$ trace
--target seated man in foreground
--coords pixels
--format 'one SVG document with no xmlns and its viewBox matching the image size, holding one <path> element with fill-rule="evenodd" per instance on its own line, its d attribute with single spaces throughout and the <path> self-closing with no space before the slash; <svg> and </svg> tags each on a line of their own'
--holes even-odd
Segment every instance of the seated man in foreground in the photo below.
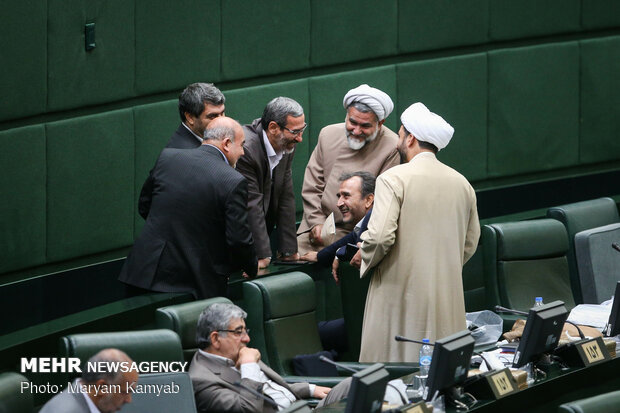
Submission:
<svg viewBox="0 0 620 413">
<path fill-rule="evenodd" d="M 272 412 L 277 411 L 269 403 L 253 393 L 258 392 L 275 401 L 281 411 L 297 400 L 312 397 L 322 399 L 319 406 L 335 402 L 347 396 L 351 379 L 346 379 L 332 389 L 306 383 L 287 384 L 281 377 L 266 365 L 260 361 L 260 351 L 246 346 L 250 341 L 249 332 L 245 326 L 246 312 L 233 304 L 215 303 L 206 308 L 199 317 L 196 334 L 198 350 L 192 360 L 189 371 L 194 390 L 198 412 Z"/>
</svg>

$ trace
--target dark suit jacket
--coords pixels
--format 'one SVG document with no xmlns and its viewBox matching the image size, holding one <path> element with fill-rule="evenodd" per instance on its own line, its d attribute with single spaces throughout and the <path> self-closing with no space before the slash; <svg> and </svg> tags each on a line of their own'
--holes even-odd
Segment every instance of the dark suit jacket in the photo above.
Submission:
<svg viewBox="0 0 620 413">
<path fill-rule="evenodd" d="M 68 393 L 66 390 L 56 395 L 46 403 L 40 411 L 40 413 L 55 413 L 59 412 L 68 413 L 89 413 L 90 411 L 87 403 L 82 393 Z"/>
<path fill-rule="evenodd" d="M 168 142 L 165 148 L 191 149 L 199 147 L 202 143 L 181 123 Z M 153 170 L 151 170 L 143 185 L 139 198 L 138 209 L 141 216 L 146 220 L 151 206 L 153 185 L 153 175 L 152 177 Z"/>
<path fill-rule="evenodd" d="M 355 245 L 360 241 L 361 234 L 367 230 L 368 222 L 372 212 L 372 207 L 366 214 L 363 219 L 360 226 L 359 232 L 352 231 L 341 239 L 320 250 L 317 254 L 317 260 L 320 265 L 327 267 L 331 267 L 333 261 L 338 251 L 341 247 L 345 247 L 349 243 Z M 349 261 L 353 257 L 347 257 Z"/>
<path fill-rule="evenodd" d="M 295 202 L 293 190 L 291 166 L 294 154 L 284 154 L 278 165 L 273 169 L 273 178 L 271 177 L 269 162 L 263 139 L 263 130 L 259 118 L 251 124 L 244 126 L 245 139 L 244 154 L 237 162 L 237 170 L 245 176 L 248 181 L 248 202 L 250 225 L 255 242 L 258 258 L 272 257 L 269 237 L 275 225 L 278 231 L 278 250 L 283 253 L 297 253 L 297 245 L 295 215 Z"/>
<path fill-rule="evenodd" d="M 247 218 L 247 180 L 228 164 L 220 151 L 211 145 L 203 145 L 195 149 L 164 149 L 160 155 L 153 170 L 153 196 L 151 208 L 145 225 L 121 271 L 120 280 L 135 287 L 162 292 L 189 292 L 198 298 L 203 298 L 226 295 L 227 278 L 231 272 L 243 269 L 251 276 L 256 275 L 257 262 Z"/>
<path fill-rule="evenodd" d="M 245 389 L 233 384 L 237 382 L 262 394 L 263 384 L 246 378 L 242 379 L 241 374 L 230 367 L 206 357 L 197 351 L 190 365 L 189 374 L 193 384 L 198 412 L 215 413 L 219 412 L 234 413 L 248 413 L 275 412 L 274 408 L 262 399 L 254 395 Z M 311 397 L 308 383 L 302 383 L 288 384 L 275 372 L 263 363 L 259 361 L 259 366 L 268 378 L 288 389 L 299 399 Z"/>
</svg>

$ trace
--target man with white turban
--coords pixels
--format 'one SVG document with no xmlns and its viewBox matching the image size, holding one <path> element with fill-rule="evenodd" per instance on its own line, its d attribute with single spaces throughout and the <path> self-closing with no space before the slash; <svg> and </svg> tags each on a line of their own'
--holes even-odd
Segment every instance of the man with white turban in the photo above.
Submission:
<svg viewBox="0 0 620 413">
<path fill-rule="evenodd" d="M 336 207 L 339 188 L 339 178 L 344 172 L 357 171 L 365 171 L 375 176 L 400 163 L 396 146 L 399 137 L 384 125 L 385 120 L 393 110 L 394 104 L 388 95 L 380 90 L 364 84 L 349 91 L 343 99 L 343 105 L 346 110 L 345 122 L 326 126 L 320 132 L 317 144 L 306 167 L 302 192 L 302 197 L 304 210 L 302 221 L 298 230 L 298 250 L 301 255 L 311 251 L 317 251 L 342 237 L 353 230 L 354 223 L 345 224 L 340 210 Z M 323 239 L 322 233 L 324 221 L 333 212 L 335 227 L 335 235 L 330 239 Z"/>
<path fill-rule="evenodd" d="M 437 160 L 436 153 L 447 145 L 452 137 L 454 130 L 442 117 L 431 112 L 421 103 L 415 103 L 402 113 L 398 145 L 403 163 L 377 177 L 373 212 L 366 231 L 361 237 L 361 277 L 371 276 L 365 307 L 362 335 L 360 362 L 418 362 L 420 346 L 415 344 L 396 342 L 394 336 L 399 335 L 418 340 L 428 338 L 432 342 L 466 328 L 462 273 L 462 266 L 475 252 L 480 234 L 475 191 L 461 174 Z"/>
</svg>

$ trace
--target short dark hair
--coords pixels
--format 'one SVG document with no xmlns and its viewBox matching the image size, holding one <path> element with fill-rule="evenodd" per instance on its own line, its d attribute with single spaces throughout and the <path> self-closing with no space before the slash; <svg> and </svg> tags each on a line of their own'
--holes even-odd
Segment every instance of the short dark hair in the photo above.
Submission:
<svg viewBox="0 0 620 413">
<path fill-rule="evenodd" d="M 429 142 L 423 141 L 416 137 L 417 140 L 419 145 L 421 149 L 431 150 L 434 154 L 438 154 L 438 150 L 437 146 Z M 411 132 L 406 129 L 404 125 L 401 125 L 406 135 L 412 134 L 415 137 Z"/>
<path fill-rule="evenodd" d="M 296 118 L 301 116 L 304 114 L 302 106 L 296 101 L 287 97 L 276 97 L 267 104 L 261 118 L 261 126 L 265 131 L 272 120 L 281 127 L 285 127 L 289 115 Z"/>
<path fill-rule="evenodd" d="M 204 110 L 204 104 L 211 104 L 217 106 L 225 104 L 225 97 L 221 91 L 211 83 L 194 83 L 187 86 L 180 95 L 178 105 L 181 121 L 186 121 L 185 114 L 186 112 L 198 117 Z"/>
<path fill-rule="evenodd" d="M 348 173 L 346 172 L 342 174 L 339 179 L 339 182 L 343 182 L 354 177 L 360 177 L 362 181 L 361 192 L 362 198 L 364 198 L 371 194 L 374 194 L 375 186 L 376 179 L 374 175 L 366 171 L 355 171 L 357 172 Z"/>
<path fill-rule="evenodd" d="M 246 319 L 247 313 L 237 306 L 233 304 L 225 303 L 214 303 L 204 309 L 200 315 L 197 323 L 196 336 L 196 342 L 199 349 L 207 349 L 211 344 L 210 335 L 212 331 L 224 330 L 228 329 L 231 321 L 236 318 Z"/>
</svg>

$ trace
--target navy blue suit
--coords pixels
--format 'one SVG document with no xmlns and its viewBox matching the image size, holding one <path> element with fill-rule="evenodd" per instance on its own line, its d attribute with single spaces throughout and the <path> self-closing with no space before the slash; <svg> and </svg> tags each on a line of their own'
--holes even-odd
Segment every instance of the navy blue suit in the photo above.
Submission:
<svg viewBox="0 0 620 413">
<path fill-rule="evenodd" d="M 326 247 L 320 250 L 317 254 L 317 261 L 321 266 L 330 267 L 336 255 L 341 256 L 338 252 L 342 247 L 346 247 L 347 244 L 351 244 L 355 245 L 360 241 L 360 237 L 363 232 L 366 231 L 369 220 L 372 212 L 372 207 L 366 214 L 363 219 L 358 232 L 353 231 Z M 346 257 L 347 262 L 353 257 Z M 344 256 L 343 252 L 342 256 Z"/>
</svg>

